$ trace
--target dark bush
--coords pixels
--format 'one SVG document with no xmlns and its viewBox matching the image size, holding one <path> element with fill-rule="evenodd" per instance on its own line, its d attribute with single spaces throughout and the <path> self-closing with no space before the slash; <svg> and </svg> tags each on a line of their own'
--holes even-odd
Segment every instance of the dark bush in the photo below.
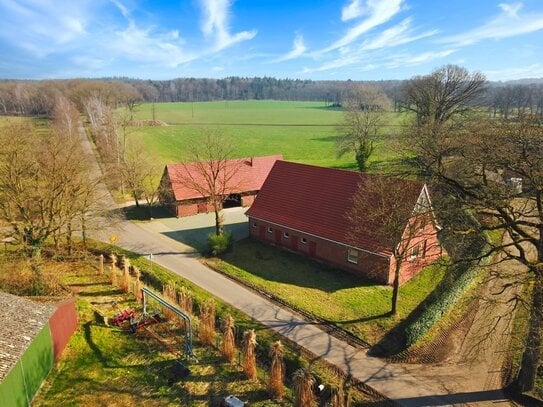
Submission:
<svg viewBox="0 0 543 407">
<path fill-rule="evenodd" d="M 211 255 L 216 256 L 224 253 L 230 250 L 232 245 L 232 235 L 227 232 L 222 233 L 224 234 L 218 235 L 212 233 L 208 235 L 208 253 Z"/>
</svg>

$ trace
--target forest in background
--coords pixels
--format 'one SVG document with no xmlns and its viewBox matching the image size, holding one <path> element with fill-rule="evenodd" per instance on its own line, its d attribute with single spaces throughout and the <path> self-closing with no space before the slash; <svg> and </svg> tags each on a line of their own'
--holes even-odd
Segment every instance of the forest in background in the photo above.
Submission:
<svg viewBox="0 0 543 407">
<path fill-rule="evenodd" d="M 169 80 L 146 80 L 123 78 L 81 79 L 31 81 L 9 80 L 0 81 L 0 115 L 37 115 L 50 116 L 57 95 L 62 94 L 68 97 L 82 109 L 85 100 L 92 95 L 106 101 L 111 105 L 122 105 L 143 102 L 197 102 L 221 100 L 264 100 L 321 101 L 330 106 L 340 106 L 358 86 L 366 84 L 379 86 L 392 102 L 394 111 L 402 111 L 406 101 L 405 86 L 408 80 L 368 81 L 319 81 L 292 79 L 230 77 L 222 79 L 198 78 L 181 78 Z M 475 100 L 471 102 L 486 108 L 493 117 L 507 117 L 513 112 L 522 112 L 536 114 L 543 114 L 543 79 L 524 79 L 523 80 L 503 82 L 488 82 L 486 90 Z"/>
</svg>

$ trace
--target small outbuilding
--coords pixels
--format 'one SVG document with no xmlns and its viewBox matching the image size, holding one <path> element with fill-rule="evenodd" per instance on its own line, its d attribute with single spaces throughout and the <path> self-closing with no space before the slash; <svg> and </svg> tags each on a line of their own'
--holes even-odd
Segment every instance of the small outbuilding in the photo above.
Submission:
<svg viewBox="0 0 543 407">
<path fill-rule="evenodd" d="M 246 213 L 249 218 L 249 231 L 251 237 L 300 253 L 345 270 L 385 284 L 392 284 L 394 276 L 394 266 L 393 247 L 376 239 L 370 229 L 376 226 L 373 220 L 367 224 L 368 233 L 358 233 L 354 242 L 352 236 L 352 225 L 347 216 L 353 205 L 353 198 L 358 189 L 367 179 L 382 176 L 314 166 L 282 161 L 278 161 L 272 169 L 253 205 Z M 394 179 L 402 193 L 403 200 L 414 212 L 416 208 L 428 208 L 425 215 L 430 221 L 411 238 L 407 258 L 401 263 L 400 278 L 402 283 L 419 273 L 421 269 L 441 256 L 442 252 L 437 236 L 439 228 L 436 224 L 427 187 L 424 183 L 399 179 Z M 370 205 L 364 210 L 371 211 Z"/>
<path fill-rule="evenodd" d="M 182 163 L 180 164 L 170 164 L 165 167 L 160 183 L 159 198 L 160 203 L 168 208 L 177 217 L 189 216 L 212 211 L 212 207 L 208 206 L 209 196 L 206 192 L 206 182 L 209 182 L 205 163 Z M 220 188 L 224 193 L 225 207 L 249 207 L 256 197 L 275 162 L 284 158 L 280 155 L 243 158 L 229 160 L 219 167 L 221 172 L 216 176 L 218 182 L 222 182 L 226 177 L 228 183 Z"/>
<path fill-rule="evenodd" d="M 49 373 L 77 326 L 77 317 L 74 300 L 70 299 L 56 304 L 40 303 L 0 291 L 0 307 L 3 311 L 0 315 L 0 405 L 6 407 L 29 406 L 34 396 Z"/>
</svg>

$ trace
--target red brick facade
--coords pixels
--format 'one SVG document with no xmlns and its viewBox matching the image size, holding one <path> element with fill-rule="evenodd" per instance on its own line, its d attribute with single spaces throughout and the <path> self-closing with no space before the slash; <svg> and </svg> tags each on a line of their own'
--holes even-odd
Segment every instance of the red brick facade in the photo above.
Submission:
<svg viewBox="0 0 543 407">
<path fill-rule="evenodd" d="M 369 278 L 383 284 L 392 284 L 394 278 L 395 262 L 394 258 L 360 249 L 356 250 L 356 261 L 353 256 L 349 259 L 349 246 L 342 243 L 336 242 L 282 226 L 249 217 L 249 232 L 251 237 L 273 244 L 278 247 L 299 253 L 365 278 Z M 400 282 L 404 283 L 441 256 L 441 249 L 437 240 L 437 236 L 434 224 L 429 224 L 420 234 L 412 238 L 407 258 L 402 263 L 400 274 Z M 411 256 L 412 247 L 417 247 L 418 256 Z"/>
<path fill-rule="evenodd" d="M 213 211 L 213 208 L 208 204 L 207 199 L 202 198 L 200 199 L 196 199 L 181 201 L 174 202 L 169 204 L 169 210 L 178 217 L 192 216 L 201 213 L 208 213 Z M 241 207 L 250 207 L 253 203 L 255 199 L 257 191 L 241 195 Z"/>
</svg>

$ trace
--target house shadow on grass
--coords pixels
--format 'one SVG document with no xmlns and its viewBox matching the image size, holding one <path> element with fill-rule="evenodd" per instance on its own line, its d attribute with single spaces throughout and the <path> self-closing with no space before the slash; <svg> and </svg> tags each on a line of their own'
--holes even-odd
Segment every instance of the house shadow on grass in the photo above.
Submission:
<svg viewBox="0 0 543 407">
<path fill-rule="evenodd" d="M 295 253 L 281 249 L 250 239 L 245 239 L 238 242 L 232 251 L 222 256 L 224 261 L 252 275 L 257 276 L 269 281 L 287 284 L 294 286 L 318 289 L 330 293 L 342 290 L 361 287 L 381 287 L 381 285 L 375 282 L 332 267 L 308 257 L 300 253 Z"/>
</svg>

